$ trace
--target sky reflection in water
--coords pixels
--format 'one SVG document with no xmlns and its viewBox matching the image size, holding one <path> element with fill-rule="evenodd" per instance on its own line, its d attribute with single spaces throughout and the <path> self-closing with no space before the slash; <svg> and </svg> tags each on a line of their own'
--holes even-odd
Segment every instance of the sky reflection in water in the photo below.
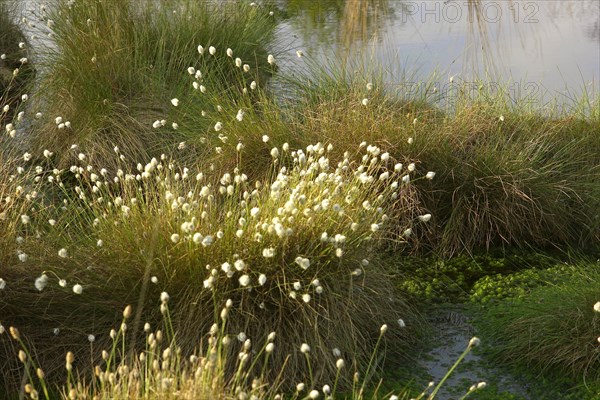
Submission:
<svg viewBox="0 0 600 400">
<path fill-rule="evenodd" d="M 511 88 L 517 97 L 547 90 L 551 93 L 580 92 L 584 84 L 589 91 L 598 93 L 600 88 L 600 3 L 596 0 L 553 0 L 527 1 L 505 0 L 495 1 L 481 0 L 419 1 L 393 0 L 282 0 L 280 4 L 290 16 L 279 25 L 281 34 L 293 39 L 289 51 L 290 59 L 298 48 L 317 58 L 332 57 L 332 51 L 338 59 L 360 57 L 364 60 L 375 60 L 385 68 L 388 82 L 401 82 L 406 71 L 416 80 L 429 78 L 436 71 L 443 81 L 452 76 L 468 83 L 477 77 L 493 82 L 513 82 Z"/>
</svg>

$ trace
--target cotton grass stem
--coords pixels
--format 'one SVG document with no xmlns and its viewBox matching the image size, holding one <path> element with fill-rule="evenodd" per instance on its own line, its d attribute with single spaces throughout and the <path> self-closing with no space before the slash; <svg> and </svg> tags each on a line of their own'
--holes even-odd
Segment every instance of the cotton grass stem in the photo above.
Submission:
<svg viewBox="0 0 600 400">
<path fill-rule="evenodd" d="M 467 347 L 460 356 L 454 364 L 440 381 L 434 389 L 427 399 L 429 400 L 433 400 L 438 392 L 441 388 L 444 383 L 450 376 L 457 367 L 462 361 L 479 342 L 479 339 L 475 338 L 472 338 Z"/>
</svg>

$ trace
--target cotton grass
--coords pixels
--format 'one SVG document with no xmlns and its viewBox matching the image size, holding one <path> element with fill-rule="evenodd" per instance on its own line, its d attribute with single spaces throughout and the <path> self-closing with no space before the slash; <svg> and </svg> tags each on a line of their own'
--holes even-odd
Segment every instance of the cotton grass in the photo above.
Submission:
<svg viewBox="0 0 600 400">
<path fill-rule="evenodd" d="M 394 205 L 399 192 L 408 187 L 398 182 L 401 173 L 392 170 L 385 172 L 388 164 L 373 158 L 379 151 L 374 145 L 355 153 L 348 151 L 342 160 L 334 164 L 327 157 L 332 148 L 318 143 L 302 149 L 281 149 L 272 166 L 274 173 L 270 180 L 252 182 L 240 169 L 218 174 L 182 166 L 165 156 L 139 165 L 136 171 L 118 170 L 114 176 L 83 164 L 70 167 L 76 180 L 74 191 L 62 187 L 62 173 L 56 174 L 50 183 L 63 200 L 60 207 L 48 207 L 26 225 L 39 224 L 45 233 L 39 240 L 43 247 L 55 247 L 54 253 L 32 251 L 26 265 L 43 262 L 47 271 L 40 290 L 49 295 L 59 293 L 64 302 L 75 301 L 80 313 L 91 314 L 124 299 L 142 311 L 150 309 L 146 299 L 157 296 L 156 291 L 179 294 L 169 303 L 171 310 L 168 316 L 183 352 L 190 353 L 200 340 L 199 332 L 211 330 L 214 306 L 229 299 L 237 306 L 226 313 L 230 330 L 243 332 L 261 342 L 269 331 L 277 331 L 281 342 L 270 354 L 269 361 L 275 372 L 285 364 L 288 379 L 306 379 L 306 361 L 301 352 L 294 351 L 293 343 L 310 343 L 311 378 L 318 382 L 330 381 L 339 372 L 330 349 L 336 347 L 354 367 L 367 362 L 377 340 L 377 326 L 401 318 L 407 321 L 407 329 L 391 328 L 385 337 L 394 341 L 393 354 L 402 358 L 421 322 L 415 310 L 396 294 L 377 251 L 394 216 L 400 209 Z M 103 322 L 83 328 L 84 319 L 78 325 L 100 343 L 105 339 L 97 333 Z M 48 326 L 56 325 L 59 315 L 50 310 L 45 316 Z M 58 280 L 75 282 L 70 297 Z M 137 336 L 142 328 L 134 323 L 130 331 Z M 154 325 L 161 316 L 156 314 L 148 319 Z M 340 382 L 349 382 L 350 376 L 340 376 Z M 385 181 L 377 178 L 383 173 L 389 174 Z"/>
</svg>

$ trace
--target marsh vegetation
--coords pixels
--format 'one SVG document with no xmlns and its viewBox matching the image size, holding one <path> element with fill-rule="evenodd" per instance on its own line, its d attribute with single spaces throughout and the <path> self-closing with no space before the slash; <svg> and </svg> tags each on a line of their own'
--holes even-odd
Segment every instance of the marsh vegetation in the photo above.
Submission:
<svg viewBox="0 0 600 400">
<path fill-rule="evenodd" d="M 477 335 L 482 334 L 486 359 L 515 371 L 526 366 L 546 377 L 561 374 L 578 399 L 597 396 L 600 376 L 598 262 L 600 231 L 600 103 L 593 91 L 582 93 L 571 103 L 557 102 L 541 107 L 529 97 L 515 99 L 509 84 L 452 77 L 445 82 L 450 90 L 438 90 L 437 76 L 419 83 L 417 91 L 388 85 L 386 68 L 345 57 L 326 62 L 303 47 L 279 52 L 288 38 L 277 27 L 296 13 L 314 13 L 305 2 L 264 3 L 157 0 L 140 9 L 138 1 L 58 0 L 23 15 L 0 0 L 0 279 L 0 394 L 6 398 L 127 399 L 187 398 L 192 399 L 441 398 L 441 387 L 481 340 L 468 337 L 447 374 L 429 386 L 418 365 L 419 350 L 426 346 L 432 305 L 442 302 L 470 303 Z M 394 11 L 386 0 L 355 2 L 334 2 L 344 39 L 349 43 L 374 34 L 373 20 Z M 459 388 L 457 397 L 498 398 L 485 382 L 472 381 Z"/>
</svg>

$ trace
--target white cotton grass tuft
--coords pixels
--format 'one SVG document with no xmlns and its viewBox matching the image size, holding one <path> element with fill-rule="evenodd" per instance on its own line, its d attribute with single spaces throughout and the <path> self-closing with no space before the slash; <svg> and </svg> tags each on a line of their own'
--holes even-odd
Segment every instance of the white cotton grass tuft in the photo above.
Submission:
<svg viewBox="0 0 600 400">
<path fill-rule="evenodd" d="M 75 284 L 72 289 L 75 294 L 81 295 L 83 291 L 83 289 L 82 285 L 78 284 Z"/>
<path fill-rule="evenodd" d="M 262 250 L 262 254 L 264 258 L 273 258 L 275 254 L 275 249 L 273 248 L 265 248 Z"/>
<path fill-rule="evenodd" d="M 48 276 L 45 274 L 43 274 L 37 278 L 36 279 L 34 283 L 35 288 L 40 292 L 44 290 L 44 289 L 47 285 L 48 281 Z"/>
<path fill-rule="evenodd" d="M 264 274 L 260 274 L 258 280 L 259 284 L 262 286 L 266 283 L 267 279 L 267 276 Z"/>
<path fill-rule="evenodd" d="M 431 220 L 432 215 L 430 214 L 425 214 L 417 217 L 422 222 L 427 222 Z"/>
<path fill-rule="evenodd" d="M 170 297 L 168 293 L 166 292 L 162 292 L 160 296 L 160 300 L 163 304 L 168 302 L 170 299 Z"/>
<path fill-rule="evenodd" d="M 268 354 L 272 353 L 274 351 L 275 345 L 271 342 L 265 346 L 265 352 Z"/>
<path fill-rule="evenodd" d="M 240 122 L 243 120 L 245 113 L 241 108 L 237 113 L 236 116 L 236 120 Z"/>
<path fill-rule="evenodd" d="M 307 258 L 302 257 L 298 256 L 297 258 L 296 256 L 295 263 L 298 265 L 304 270 L 308 269 L 310 266 L 310 260 Z"/>
<path fill-rule="evenodd" d="M 246 265 L 244 261 L 240 259 L 239 259 L 234 262 L 234 268 L 238 271 L 243 271 L 246 269 Z"/>
<path fill-rule="evenodd" d="M 240 276 L 239 280 L 239 284 L 244 287 L 248 286 L 250 283 L 250 279 L 249 275 L 245 274 L 241 276 Z"/>
<path fill-rule="evenodd" d="M 300 351 L 305 354 L 306 354 L 310 352 L 310 347 L 307 343 L 303 343 L 300 348 Z"/>
</svg>

